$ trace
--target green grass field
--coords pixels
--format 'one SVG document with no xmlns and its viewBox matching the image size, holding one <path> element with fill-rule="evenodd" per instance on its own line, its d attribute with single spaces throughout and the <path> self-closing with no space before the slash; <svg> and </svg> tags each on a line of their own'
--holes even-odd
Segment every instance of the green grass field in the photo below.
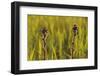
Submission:
<svg viewBox="0 0 100 76">
<path fill-rule="evenodd" d="M 28 48 L 27 55 L 28 53 L 27 59 L 28 61 L 39 60 L 50 60 L 67 59 L 73 59 L 88 58 L 88 18 L 86 17 L 70 16 L 50 16 L 44 15 L 46 16 L 40 15 L 29 15 L 27 16 L 28 18 Z M 78 32 L 76 36 L 74 36 L 73 28 L 76 23 L 78 30 Z M 46 30 L 45 34 L 41 31 L 45 28 Z"/>
</svg>

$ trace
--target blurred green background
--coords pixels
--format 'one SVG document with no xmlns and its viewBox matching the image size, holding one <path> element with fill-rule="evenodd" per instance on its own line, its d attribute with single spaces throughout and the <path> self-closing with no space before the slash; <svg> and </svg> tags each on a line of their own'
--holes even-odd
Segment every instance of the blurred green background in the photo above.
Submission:
<svg viewBox="0 0 100 76">
<path fill-rule="evenodd" d="M 88 19 L 87 17 L 71 16 L 58 16 L 36 15 L 31 15 L 31 14 L 27 16 L 28 20 L 28 48 L 27 55 L 28 53 L 27 59 L 28 61 L 39 60 L 50 60 L 67 59 L 73 59 L 88 58 Z M 45 40 L 46 42 L 46 51 L 45 53 L 43 47 L 43 43 L 41 29 L 45 27 L 47 29 L 48 33 L 47 39 Z M 71 53 L 71 49 L 73 46 L 72 47 L 73 33 L 73 25 L 76 24 L 78 28 L 78 33 L 76 37 L 75 36 L 74 45 L 73 58 L 70 56 L 72 56 Z"/>
</svg>

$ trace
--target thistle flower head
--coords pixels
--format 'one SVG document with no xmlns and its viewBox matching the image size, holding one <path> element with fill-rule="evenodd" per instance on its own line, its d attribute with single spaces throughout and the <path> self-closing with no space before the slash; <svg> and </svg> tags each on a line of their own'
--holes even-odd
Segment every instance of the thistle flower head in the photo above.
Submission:
<svg viewBox="0 0 100 76">
<path fill-rule="evenodd" d="M 48 32 L 47 28 L 45 27 L 43 27 L 41 32 L 43 33 L 41 34 L 44 34 Z"/>
<path fill-rule="evenodd" d="M 72 27 L 74 35 L 75 37 L 78 33 L 78 28 L 77 24 L 74 24 L 73 29 Z"/>
</svg>

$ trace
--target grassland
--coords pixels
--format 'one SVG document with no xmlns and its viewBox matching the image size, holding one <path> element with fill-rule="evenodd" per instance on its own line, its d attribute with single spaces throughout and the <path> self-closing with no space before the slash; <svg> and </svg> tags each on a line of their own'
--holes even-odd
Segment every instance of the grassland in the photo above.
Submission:
<svg viewBox="0 0 100 76">
<path fill-rule="evenodd" d="M 70 16 L 50 16 L 44 15 L 46 16 L 40 15 L 30 15 L 26 16 L 28 17 L 28 46 L 27 55 L 28 53 L 27 59 L 28 61 L 39 60 L 49 60 L 66 59 L 74 59 L 87 58 L 88 56 L 88 18 L 86 17 Z M 45 51 L 43 46 L 43 44 L 44 46 L 42 36 L 43 34 L 41 33 L 41 29 L 45 27 L 47 29 L 48 33 L 47 37 L 45 41 L 46 45 L 45 43 Z M 74 42 L 73 39 L 73 25 L 76 24 L 78 28 L 78 33 L 75 37 Z M 71 48 L 75 48 L 74 49 L 72 52 Z M 72 42 L 73 40 L 74 44 L 73 46 Z"/>
</svg>

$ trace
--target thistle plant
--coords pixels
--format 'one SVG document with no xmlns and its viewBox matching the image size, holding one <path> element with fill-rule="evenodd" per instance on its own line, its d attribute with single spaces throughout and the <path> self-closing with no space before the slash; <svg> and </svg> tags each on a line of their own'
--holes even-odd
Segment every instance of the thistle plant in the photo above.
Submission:
<svg viewBox="0 0 100 76">
<path fill-rule="evenodd" d="M 73 52 L 75 51 L 75 47 L 74 44 L 75 46 L 75 41 L 76 37 L 78 34 L 78 28 L 76 24 L 75 23 L 72 29 L 73 33 L 72 42 L 71 53 L 71 57 L 73 60 Z"/>
<path fill-rule="evenodd" d="M 43 45 L 42 43 L 43 47 L 44 55 L 44 61 L 47 57 L 47 53 L 46 42 L 48 35 L 48 31 L 46 27 L 42 28 L 41 34 L 42 32 L 42 37 Z"/>
</svg>

